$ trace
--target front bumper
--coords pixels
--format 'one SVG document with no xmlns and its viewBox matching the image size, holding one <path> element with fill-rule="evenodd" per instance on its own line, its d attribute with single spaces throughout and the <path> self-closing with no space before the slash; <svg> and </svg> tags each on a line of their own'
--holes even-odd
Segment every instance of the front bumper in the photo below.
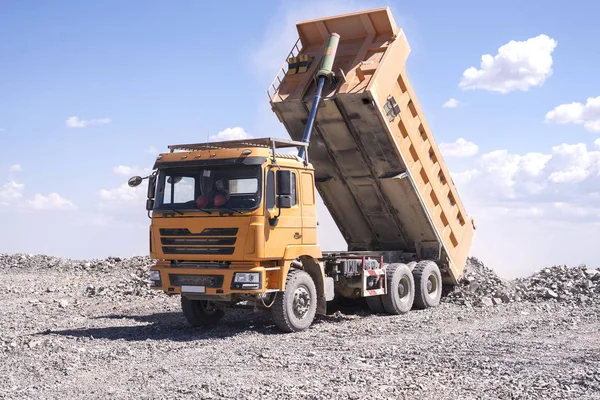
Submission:
<svg viewBox="0 0 600 400">
<path fill-rule="evenodd" d="M 253 293 L 257 294 L 280 289 L 278 284 L 280 271 L 279 267 L 267 268 L 262 266 L 232 265 L 227 268 L 220 268 L 216 269 L 175 267 L 158 263 L 149 270 L 160 272 L 160 280 L 152 282 L 152 289 L 161 290 L 168 294 L 190 293 L 222 296 L 236 293 L 247 294 Z M 234 282 L 235 273 L 258 273 L 258 282 Z"/>
</svg>

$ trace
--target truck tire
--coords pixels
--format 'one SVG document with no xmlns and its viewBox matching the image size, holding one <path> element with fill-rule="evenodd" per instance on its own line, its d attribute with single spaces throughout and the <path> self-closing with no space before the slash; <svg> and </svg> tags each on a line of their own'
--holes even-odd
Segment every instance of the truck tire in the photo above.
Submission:
<svg viewBox="0 0 600 400">
<path fill-rule="evenodd" d="M 370 311 L 374 314 L 382 314 L 386 312 L 382 303 L 382 298 L 381 294 L 376 296 L 370 296 L 365 298 L 366 300 L 367 305 Z"/>
<path fill-rule="evenodd" d="M 295 332 L 300 332 L 309 328 L 313 321 L 316 313 L 317 299 L 317 294 L 314 282 L 309 274 L 303 270 L 291 269 L 288 274 L 286 281 L 285 291 L 278 293 L 271 309 L 275 325 L 281 330 L 288 333 Z"/>
<path fill-rule="evenodd" d="M 216 325 L 224 315 L 224 311 L 222 310 L 211 307 L 208 301 L 198 300 L 193 300 L 183 296 L 181 296 L 181 306 L 184 316 L 190 325 L 195 327 Z"/>
<path fill-rule="evenodd" d="M 415 296 L 415 284 L 413 276 L 409 267 L 406 264 L 399 263 L 395 264 L 391 264 L 387 267 L 386 274 L 388 286 L 386 295 L 381 296 L 381 302 L 386 312 L 393 315 L 399 315 L 407 313 L 412 308 Z"/>
<path fill-rule="evenodd" d="M 440 270 L 434 261 L 419 261 L 413 270 L 413 273 L 416 291 L 414 302 L 415 309 L 423 309 L 435 307 L 439 305 L 442 291 L 442 282 Z"/>
</svg>

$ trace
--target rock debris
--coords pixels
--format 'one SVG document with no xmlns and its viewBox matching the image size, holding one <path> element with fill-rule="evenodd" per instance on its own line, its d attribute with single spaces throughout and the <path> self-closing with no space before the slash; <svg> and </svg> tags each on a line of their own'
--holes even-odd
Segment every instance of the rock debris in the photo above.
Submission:
<svg viewBox="0 0 600 400">
<path fill-rule="evenodd" d="M 562 303 L 583 304 L 600 300 L 600 269 L 594 269 L 583 266 L 571 267 L 563 266 L 555 266 L 538 271 L 528 277 L 511 280 L 502 279 L 491 269 L 487 267 L 477 259 L 471 256 L 468 260 L 463 276 L 458 285 L 450 289 L 444 297 L 443 301 L 461 305 L 484 306 L 491 306 L 509 303 L 526 301 L 537 303 L 552 300 Z"/>
<path fill-rule="evenodd" d="M 473 257 L 459 285 L 445 293 L 442 304 L 435 309 L 415 310 L 400 316 L 374 315 L 359 307 L 319 317 L 308 331 L 296 334 L 280 334 L 267 313 L 228 312 L 219 326 L 208 329 L 191 328 L 180 313 L 179 298 L 150 290 L 146 274 L 153 261 L 149 257 L 111 258 L 100 260 L 72 260 L 42 255 L 0 254 L 0 360 L 0 399 L 118 398 L 123 399 L 332 399 L 410 399 L 600 399 L 600 270 L 588 267 L 551 266 L 522 279 L 504 280 Z"/>
</svg>

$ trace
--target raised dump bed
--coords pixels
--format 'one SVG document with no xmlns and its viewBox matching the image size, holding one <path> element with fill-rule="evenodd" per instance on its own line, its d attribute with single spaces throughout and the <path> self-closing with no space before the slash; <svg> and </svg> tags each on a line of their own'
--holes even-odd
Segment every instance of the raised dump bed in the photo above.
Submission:
<svg viewBox="0 0 600 400">
<path fill-rule="evenodd" d="M 367 11 L 301 22 L 297 24 L 299 38 L 279 74 L 268 91 L 272 108 L 294 141 L 302 138 L 316 87 L 314 78 L 330 33 L 338 33 L 340 38 L 333 68 L 335 75 L 334 84 L 326 84 L 308 150 L 309 161 L 314 165 L 317 189 L 346 241 L 349 251 L 402 251 L 416 254 L 418 259 L 435 260 L 440 266 L 446 283 L 455 283 L 461 275 L 470 249 L 475 228 L 473 221 L 466 213 L 406 74 L 405 67 L 410 48 L 403 31 L 397 27 L 389 9 L 382 8 Z"/>
</svg>

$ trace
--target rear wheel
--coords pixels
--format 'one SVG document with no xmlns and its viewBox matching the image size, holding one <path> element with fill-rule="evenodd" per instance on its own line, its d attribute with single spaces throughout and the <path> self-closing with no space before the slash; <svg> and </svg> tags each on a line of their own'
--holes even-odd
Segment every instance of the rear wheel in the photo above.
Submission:
<svg viewBox="0 0 600 400">
<path fill-rule="evenodd" d="M 412 273 L 413 273 L 416 290 L 414 302 L 415 308 L 422 309 L 435 307 L 439 305 L 442 292 L 442 282 L 440 270 L 435 262 L 431 261 L 419 261 L 416 265 Z"/>
<path fill-rule="evenodd" d="M 186 319 L 191 325 L 196 327 L 203 326 L 209 326 L 216 325 L 224 315 L 224 311 L 213 306 L 211 302 L 203 300 L 193 300 L 183 296 L 181 298 L 181 305 L 183 313 Z"/>
<path fill-rule="evenodd" d="M 369 296 L 365 298 L 366 300 L 367 305 L 370 311 L 374 314 L 381 314 L 386 312 L 383 305 L 382 301 L 382 297 L 381 295 L 377 295 L 375 296 Z"/>
<path fill-rule="evenodd" d="M 312 323 L 316 314 L 317 298 L 316 288 L 312 279 L 308 273 L 302 270 L 291 269 L 288 275 L 286 281 L 285 291 L 277 293 L 277 296 L 271 309 L 274 321 L 277 327 L 284 332 L 299 332 L 307 329 Z"/>
<path fill-rule="evenodd" d="M 387 285 L 388 283 L 387 293 L 381 297 L 381 301 L 384 308 L 387 313 L 395 315 L 404 314 L 411 310 L 415 296 L 415 283 L 410 268 L 405 264 L 398 263 L 389 265 L 386 271 Z"/>
</svg>

